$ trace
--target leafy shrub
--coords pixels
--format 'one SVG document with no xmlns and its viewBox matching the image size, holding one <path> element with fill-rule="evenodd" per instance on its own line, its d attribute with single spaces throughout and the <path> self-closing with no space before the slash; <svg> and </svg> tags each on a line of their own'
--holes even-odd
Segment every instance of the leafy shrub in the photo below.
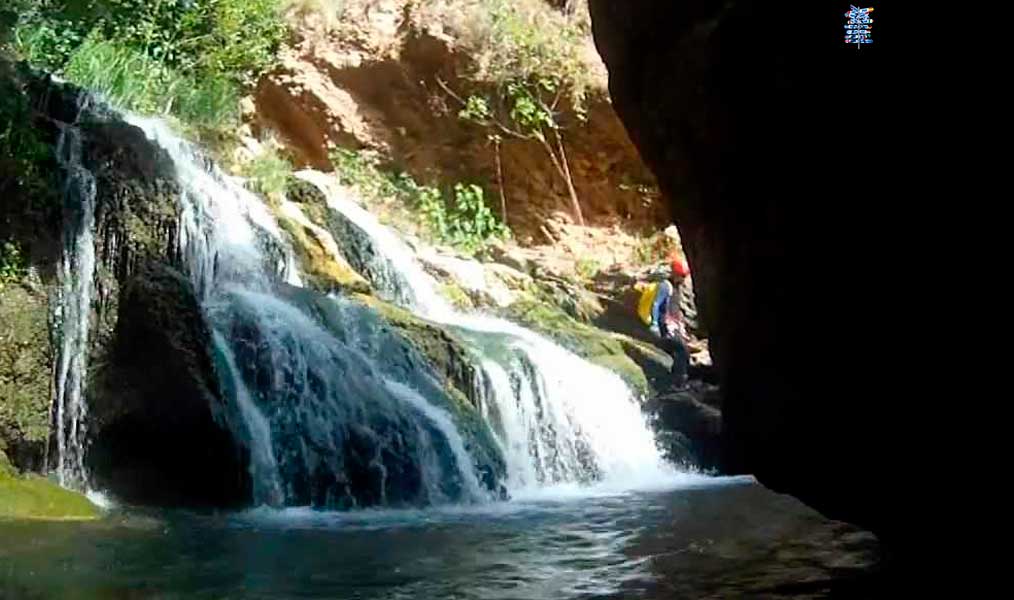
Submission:
<svg viewBox="0 0 1014 600">
<path fill-rule="evenodd" d="M 586 49 L 591 33 L 586 0 L 578 0 L 552 3 L 545 0 L 430 0 L 416 7 L 423 20 L 440 23 L 455 33 L 474 61 L 471 76 L 476 81 L 493 84 L 497 89 L 504 89 L 508 83 L 553 78 L 562 83 L 566 93 L 573 95 L 574 105 L 579 105 L 595 76 L 586 59 Z"/>
<path fill-rule="evenodd" d="M 509 232 L 506 226 L 499 222 L 486 203 L 483 188 L 474 184 L 457 183 L 454 188 L 454 204 L 446 219 L 449 230 L 445 237 L 452 243 L 468 251 L 480 250 L 489 239 L 506 238 Z"/>
<path fill-rule="evenodd" d="M 257 155 L 245 168 L 245 174 L 250 180 L 255 191 L 269 198 L 276 198 L 285 193 L 292 177 L 292 167 L 289 161 L 274 150 L 269 150 Z"/>
<path fill-rule="evenodd" d="M 581 106 L 590 81 L 587 66 L 582 55 L 587 32 L 565 20 L 551 17 L 548 10 L 535 17 L 530 9 L 526 11 L 525 4 L 504 0 L 487 0 L 491 23 L 491 40 L 478 68 L 485 79 L 495 82 L 504 90 L 510 86 L 550 82 L 554 89 L 562 89 L 572 95 L 575 106 Z"/>
<path fill-rule="evenodd" d="M 584 57 L 589 32 L 581 22 L 553 11 L 546 2 L 483 0 L 487 27 L 473 78 L 492 84 L 481 87 L 481 91 L 464 99 L 444 84 L 445 90 L 463 105 L 458 117 L 484 128 L 499 161 L 503 137 L 537 142 L 566 186 L 575 222 L 584 226 L 584 217 L 567 156 L 561 114 L 568 111 L 581 122 L 586 119 L 585 98 L 593 77 L 592 71 Z M 565 7 L 575 4 L 567 1 Z M 503 188 L 502 179 L 498 183 Z"/>
<path fill-rule="evenodd" d="M 12 242 L 8 241 L 0 245 L 0 292 L 8 285 L 16 283 L 25 275 L 25 264 L 19 246 Z"/>
<path fill-rule="evenodd" d="M 648 237 L 641 238 L 635 251 L 635 257 L 639 264 L 644 265 L 657 265 L 666 262 L 678 249 L 677 245 L 668 236 L 660 232 Z"/>
<path fill-rule="evenodd" d="M 22 202 L 16 207 L 26 214 L 39 213 L 53 208 L 58 198 L 56 191 L 57 187 L 52 180 L 52 174 L 55 169 L 55 158 L 50 147 L 44 142 L 39 131 L 35 126 L 27 97 L 22 88 L 21 79 L 11 64 L 0 54 L 0 198 L 9 199 L 16 196 Z M 15 204 L 8 204 L 11 209 Z"/>
<path fill-rule="evenodd" d="M 490 241 L 509 236 L 509 229 L 499 221 L 486 202 L 483 188 L 474 184 L 457 183 L 446 194 L 436 187 L 420 185 L 407 173 L 394 174 L 383 170 L 378 157 L 374 154 L 339 149 L 332 153 L 332 160 L 335 165 L 337 177 L 341 183 L 354 187 L 366 198 L 376 200 L 395 198 L 411 209 L 422 215 L 428 232 L 434 240 L 451 244 L 467 253 L 481 250 Z"/>
<path fill-rule="evenodd" d="M 578 260 L 575 266 L 576 275 L 583 281 L 590 281 L 598 274 L 601 269 L 601 264 L 595 259 L 582 258 Z"/>
<path fill-rule="evenodd" d="M 43 0 L 20 12 L 14 34 L 14 48 L 33 65 L 64 75 L 67 79 L 103 93 L 112 102 L 137 112 L 173 114 L 189 125 L 226 130 L 235 122 L 241 88 L 254 84 L 257 77 L 272 66 L 285 33 L 280 0 L 83 0 L 79 3 Z"/>
<path fill-rule="evenodd" d="M 336 176 L 342 184 L 355 187 L 366 197 L 376 199 L 391 197 L 405 198 L 414 195 L 420 191 L 413 180 L 407 174 L 395 175 L 382 171 L 380 165 L 380 157 L 375 153 L 367 151 L 358 152 L 339 148 L 332 152 L 331 159 L 336 169 Z"/>
<path fill-rule="evenodd" d="M 88 28 L 80 22 L 57 18 L 44 18 L 37 16 L 34 12 L 23 18 L 14 33 L 14 44 L 20 55 L 35 67 L 58 73 L 70 59 L 74 52 L 84 41 L 88 33 Z"/>
</svg>

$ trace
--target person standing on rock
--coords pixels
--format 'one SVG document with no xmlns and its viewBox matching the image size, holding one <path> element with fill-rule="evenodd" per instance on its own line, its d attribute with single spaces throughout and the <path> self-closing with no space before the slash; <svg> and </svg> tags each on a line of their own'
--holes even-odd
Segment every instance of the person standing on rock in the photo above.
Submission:
<svg viewBox="0 0 1014 600">
<path fill-rule="evenodd" d="M 690 363 L 689 351 L 683 338 L 684 334 L 681 330 L 682 313 L 680 303 L 682 296 L 681 286 L 689 273 L 689 268 L 683 260 L 677 259 L 672 262 L 668 278 L 660 283 L 656 289 L 651 311 L 651 327 L 657 329 L 668 351 L 671 347 L 673 359 L 672 373 L 674 384 L 678 387 L 686 386 Z"/>
</svg>

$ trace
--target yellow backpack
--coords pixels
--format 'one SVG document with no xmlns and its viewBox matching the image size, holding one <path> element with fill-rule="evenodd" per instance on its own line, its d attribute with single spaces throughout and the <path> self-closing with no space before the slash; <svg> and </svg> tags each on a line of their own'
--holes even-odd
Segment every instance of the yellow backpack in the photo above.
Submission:
<svg viewBox="0 0 1014 600">
<path fill-rule="evenodd" d="M 659 283 L 655 282 L 646 286 L 642 292 L 638 305 L 638 314 L 642 321 L 647 325 L 651 325 L 652 319 L 652 309 L 655 296 L 657 292 Z"/>
</svg>

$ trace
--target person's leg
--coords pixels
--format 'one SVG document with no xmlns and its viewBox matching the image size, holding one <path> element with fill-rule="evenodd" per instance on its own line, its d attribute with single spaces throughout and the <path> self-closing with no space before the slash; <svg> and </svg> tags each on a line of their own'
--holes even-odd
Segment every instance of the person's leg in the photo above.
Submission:
<svg viewBox="0 0 1014 600">
<path fill-rule="evenodd" d="M 687 382 L 690 363 L 690 357 L 689 352 L 682 338 L 678 335 L 674 335 L 671 339 L 673 346 L 673 365 L 671 371 L 673 382 L 677 387 L 683 387 Z"/>
<path fill-rule="evenodd" d="M 672 337 L 672 333 L 669 329 L 666 317 L 670 300 L 666 299 L 662 303 L 658 311 L 658 316 L 657 318 L 660 336 L 664 340 Z"/>
</svg>

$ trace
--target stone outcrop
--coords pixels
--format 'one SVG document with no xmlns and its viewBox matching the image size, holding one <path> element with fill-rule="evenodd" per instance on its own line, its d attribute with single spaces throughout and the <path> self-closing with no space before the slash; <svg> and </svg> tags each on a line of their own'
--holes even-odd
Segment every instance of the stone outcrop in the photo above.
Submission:
<svg viewBox="0 0 1014 600">
<path fill-rule="evenodd" d="M 286 196 L 275 211 L 280 226 L 289 236 L 309 285 L 322 292 L 369 293 L 370 287 L 367 281 L 355 271 L 344 257 L 331 234 L 318 224 L 327 222 L 328 207 L 321 191 L 308 182 L 292 177 L 287 187 Z"/>
<path fill-rule="evenodd" d="M 4 464 L 4 454 L 0 450 L 0 522 L 7 519 L 41 521 L 90 521 L 100 518 L 100 510 L 83 495 L 62 488 L 50 481 L 37 475 L 28 475 L 20 476 Z"/>
<path fill-rule="evenodd" d="M 0 455 L 8 455 L 15 465 L 25 470 L 37 470 L 43 467 L 46 442 L 49 430 L 49 415 L 52 372 L 52 349 L 49 341 L 48 328 L 49 309 L 45 292 L 32 286 L 10 285 L 0 291 Z"/>
<path fill-rule="evenodd" d="M 281 51 L 278 68 L 261 80 L 246 111 L 254 133 L 277 132 L 300 165 L 327 171 L 334 169 L 328 154 L 336 148 L 374 150 L 389 159 L 396 171 L 405 170 L 422 183 L 444 185 L 465 181 L 485 182 L 498 207 L 496 158 L 486 132 L 461 120 L 458 115 L 462 105 L 447 89 L 462 97 L 483 92 L 487 83 L 471 79 L 474 57 L 462 39 L 467 35 L 433 14 L 426 3 L 385 0 L 363 15 L 346 15 L 343 31 L 327 31 L 306 23 L 298 24 L 295 42 Z M 640 159 L 601 88 L 590 95 L 586 122 L 573 118 L 572 111 L 561 111 L 570 165 L 586 218 L 592 224 L 615 224 L 633 230 L 668 223 L 668 209 L 660 199 L 643 191 L 653 186 L 652 177 Z M 505 137 L 501 157 L 508 211 L 507 222 L 519 236 L 546 242 L 539 228 L 550 215 L 570 205 L 566 187 L 538 143 Z M 602 72 L 601 63 L 591 50 L 588 70 Z"/>
<path fill-rule="evenodd" d="M 121 296 L 115 333 L 105 361 L 96 374 L 91 393 L 91 445 L 88 456 L 89 467 L 99 486 L 130 502 L 174 506 L 241 506 L 252 497 L 244 447 L 238 445 L 224 423 L 228 413 L 220 393 L 211 351 L 211 336 L 190 284 L 184 276 L 161 264 L 143 264 L 126 284 Z"/>
<path fill-rule="evenodd" d="M 464 444 L 485 487 L 501 496 L 506 492 L 500 485 L 506 478 L 506 463 L 488 425 L 480 414 L 479 399 L 476 395 L 478 373 L 464 342 L 446 328 L 424 321 L 406 310 L 370 296 L 359 294 L 338 301 L 308 289 L 284 286 L 279 290 L 289 302 L 311 317 L 338 341 L 371 358 L 379 373 L 420 393 L 434 406 L 448 412 L 462 436 Z M 368 497 L 372 485 L 357 477 L 355 473 L 370 471 L 371 455 L 353 439 L 344 457 L 350 490 L 357 494 L 359 505 L 366 506 L 377 501 Z M 386 481 L 388 502 L 409 501 L 416 492 L 417 477 L 406 471 L 404 481 L 394 476 Z M 392 416 L 381 411 L 374 414 L 358 416 L 366 421 L 356 424 L 334 423 L 335 427 L 348 427 L 353 438 L 358 438 L 356 431 L 365 431 L 372 427 L 398 427 L 394 422 L 387 423 Z M 357 456 L 367 461 L 356 467 Z"/>
<path fill-rule="evenodd" d="M 676 463 L 713 472 L 721 467 L 721 445 L 722 423 L 720 390 L 716 387 L 695 379 L 684 389 L 666 391 L 653 397 L 646 403 L 645 408 L 656 420 L 654 425 L 663 449 L 669 459 Z"/>
<path fill-rule="evenodd" d="M 879 54 L 842 45 L 843 6 L 799 2 L 777 6 L 777 30 L 786 35 L 770 35 L 771 4 L 745 0 L 714 0 L 622 2 L 591 0 L 595 38 L 610 72 L 610 89 L 617 112 L 668 197 L 694 271 L 701 314 L 711 334 L 711 349 L 721 376 L 724 395 L 723 465 L 728 472 L 751 472 L 772 489 L 793 494 L 828 515 L 872 528 L 889 544 L 903 527 L 910 492 L 897 475 L 913 463 L 903 458 L 905 442 L 898 442 L 906 386 L 919 379 L 902 377 L 899 368 L 911 360 L 905 355 L 862 352 L 861 330 L 899 333 L 907 324 L 891 302 L 903 296 L 892 236 L 903 234 L 898 206 L 874 183 L 882 173 L 884 113 L 881 103 L 863 104 L 859 117 L 862 143 L 849 143 L 850 124 L 857 109 L 841 78 L 854 76 L 881 98 L 886 70 Z M 863 311 L 861 327 L 852 278 L 860 278 L 883 299 L 876 316 Z M 862 192 L 855 194 L 852 170 L 859 169 Z"/>
<path fill-rule="evenodd" d="M 28 275 L 5 291 L 0 299 L 5 332 L 12 336 L 0 358 L 11 358 L 8 370 L 0 359 L 0 379 L 15 386 L 17 398 L 5 391 L 0 404 L 0 443 L 22 470 L 44 471 L 47 436 L 51 468 L 56 447 L 49 429 L 53 352 L 49 316 L 56 311 L 57 268 L 62 252 L 62 221 L 76 210 L 60 202 L 61 174 L 54 157 L 61 129 L 75 123 L 80 132 L 85 165 L 96 179 L 95 238 L 96 266 L 91 321 L 89 372 L 86 394 L 89 404 L 87 462 L 95 484 L 128 502 L 180 506 L 240 506 L 251 497 L 245 452 L 223 425 L 222 405 L 209 346 L 210 336 L 187 278 L 180 273 L 177 238 L 179 206 L 173 166 L 165 152 L 149 142 L 141 129 L 129 125 L 94 101 L 82 101 L 80 90 L 29 70 L 5 66 L 2 75 L 29 107 L 47 160 L 39 163 L 53 182 L 50 194 L 15 188 L 0 206 L 0 238 L 19 243 Z"/>
</svg>

